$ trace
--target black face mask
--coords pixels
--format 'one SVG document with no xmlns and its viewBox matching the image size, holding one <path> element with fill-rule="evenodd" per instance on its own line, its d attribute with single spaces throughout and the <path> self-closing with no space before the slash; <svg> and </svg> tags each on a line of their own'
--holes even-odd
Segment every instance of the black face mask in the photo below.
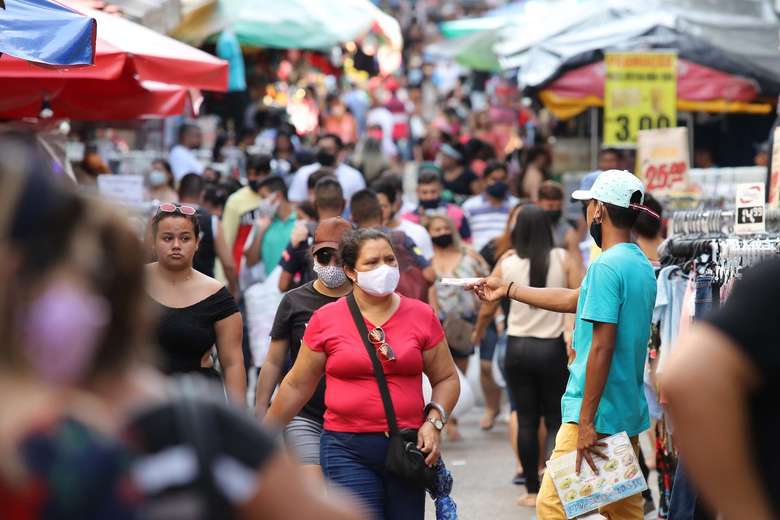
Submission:
<svg viewBox="0 0 780 520">
<path fill-rule="evenodd" d="M 322 166 L 327 167 L 333 167 L 336 163 L 336 157 L 324 150 L 319 150 L 316 155 L 317 162 Z"/>
<path fill-rule="evenodd" d="M 594 240 L 595 244 L 600 248 L 602 247 L 602 241 L 603 237 L 602 232 L 602 223 L 598 222 L 597 223 L 594 218 L 590 226 L 590 234 Z"/>
<path fill-rule="evenodd" d="M 425 200 L 420 200 L 419 203 L 422 208 L 428 210 L 435 209 L 439 207 L 440 203 L 440 198 L 435 198 L 437 199 Z"/>
<path fill-rule="evenodd" d="M 509 188 L 508 184 L 502 181 L 498 181 L 486 187 L 486 193 L 490 196 L 497 199 L 504 199 L 507 193 Z"/>
<path fill-rule="evenodd" d="M 562 211 L 560 210 L 548 210 L 544 212 L 550 220 L 554 224 L 558 223 L 562 215 Z"/>
<path fill-rule="evenodd" d="M 453 234 L 446 234 L 444 235 L 440 235 L 436 237 L 432 237 L 432 243 L 436 246 L 442 248 L 446 248 L 452 245 L 454 241 Z"/>
<path fill-rule="evenodd" d="M 248 185 L 254 192 L 258 192 L 260 187 L 261 182 L 262 181 L 257 179 L 253 179 L 248 181 Z"/>
</svg>

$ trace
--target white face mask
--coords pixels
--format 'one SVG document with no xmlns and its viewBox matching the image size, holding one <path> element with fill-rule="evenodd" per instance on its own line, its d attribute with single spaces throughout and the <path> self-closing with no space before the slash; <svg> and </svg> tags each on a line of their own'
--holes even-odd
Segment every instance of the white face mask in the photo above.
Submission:
<svg viewBox="0 0 780 520">
<path fill-rule="evenodd" d="M 167 183 L 168 177 L 166 173 L 162 171 L 158 170 L 152 170 L 149 174 L 148 178 L 150 186 L 155 187 L 159 187 Z"/>
<path fill-rule="evenodd" d="M 357 275 L 357 285 L 363 290 L 369 294 L 376 296 L 386 296 L 394 292 L 399 282 L 400 278 L 399 268 L 385 264 L 370 271 L 356 271 Z"/>
</svg>

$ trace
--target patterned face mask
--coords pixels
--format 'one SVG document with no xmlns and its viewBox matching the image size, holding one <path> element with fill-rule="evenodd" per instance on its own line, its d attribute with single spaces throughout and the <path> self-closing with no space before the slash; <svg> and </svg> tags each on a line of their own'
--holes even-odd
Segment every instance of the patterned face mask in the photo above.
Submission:
<svg viewBox="0 0 780 520">
<path fill-rule="evenodd" d="M 334 289 L 342 286 L 347 280 L 346 274 L 341 266 L 327 265 L 321 265 L 315 260 L 313 263 L 313 269 L 325 286 L 331 289 Z"/>
</svg>

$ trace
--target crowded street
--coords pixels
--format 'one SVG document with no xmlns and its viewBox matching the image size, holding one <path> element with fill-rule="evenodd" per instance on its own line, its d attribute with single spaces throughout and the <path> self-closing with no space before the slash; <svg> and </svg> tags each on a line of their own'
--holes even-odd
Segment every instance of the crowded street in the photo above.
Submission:
<svg viewBox="0 0 780 520">
<path fill-rule="evenodd" d="M 780 0 L 0 0 L 0 338 L 0 520 L 218 520 L 234 518 L 277 520 L 770 520 L 780 518 L 780 357 L 776 331 L 780 294 Z"/>
</svg>

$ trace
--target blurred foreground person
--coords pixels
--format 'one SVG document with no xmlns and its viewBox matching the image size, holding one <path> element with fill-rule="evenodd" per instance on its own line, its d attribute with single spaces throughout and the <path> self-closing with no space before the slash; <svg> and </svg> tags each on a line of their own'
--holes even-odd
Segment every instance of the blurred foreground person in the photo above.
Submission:
<svg viewBox="0 0 780 520">
<path fill-rule="evenodd" d="M 162 368 L 167 373 L 199 372 L 214 376 L 213 369 L 201 368 L 202 358 L 216 344 L 227 393 L 237 402 L 245 401 L 246 381 L 242 349 L 242 319 L 233 296 L 222 283 L 195 270 L 193 260 L 200 241 L 200 223 L 195 207 L 164 202 L 158 208 L 151 225 L 157 262 L 148 265 L 146 269 L 148 295 L 158 306 L 161 314 L 157 334 L 158 342 L 163 355 Z"/>
<path fill-rule="evenodd" d="M 301 341 L 313 312 L 351 292 L 352 284 L 344 272 L 338 253 L 338 247 L 343 235 L 353 227 L 341 217 L 324 219 L 317 227 L 314 234 L 314 242 L 310 250 L 317 278 L 285 294 L 278 307 L 271 332 L 271 343 L 257 383 L 256 413 L 261 420 L 266 412 L 273 393 L 289 360 L 295 363 L 301 347 Z M 319 383 L 314 394 L 285 428 L 286 444 L 293 449 L 306 471 L 322 479 L 322 472 L 320 468 L 320 440 L 325 411 L 325 382 L 323 377 Z"/>
<path fill-rule="evenodd" d="M 4 203 L 0 212 L 0 242 L 5 253 L 0 259 L 0 333 L 5 338 L 0 352 L 0 504 L 4 518 L 206 519 L 239 518 L 287 519 L 294 518 L 360 519 L 353 505 L 322 498 L 304 483 L 301 475 L 250 418 L 210 398 L 171 396 L 173 388 L 145 362 L 149 321 L 144 293 L 143 249 L 134 234 L 115 213 L 53 187 L 19 151 L 24 145 L 15 142 L 10 149 L 0 143 L 0 195 Z M 7 164 L 20 166 L 19 171 L 9 171 Z"/>
<path fill-rule="evenodd" d="M 675 425 L 674 436 L 688 473 L 705 500 L 726 519 L 766 520 L 780 517 L 780 455 L 776 448 L 780 433 L 780 353 L 777 347 L 777 325 L 780 315 L 776 301 L 780 293 L 780 260 L 772 260 L 749 270 L 723 306 L 691 329 L 688 334 L 680 338 L 671 358 L 661 377 L 661 387 L 669 402 L 668 407 Z"/>
<path fill-rule="evenodd" d="M 298 356 L 291 372 L 286 376 L 266 418 L 267 424 L 282 426 L 288 424 L 313 394 L 324 374 L 326 379 L 324 429 L 320 443 L 320 460 L 324 474 L 330 481 L 351 491 L 372 512 L 373 518 L 392 520 L 423 520 L 425 506 L 425 490 L 388 471 L 385 464 L 390 444 L 388 421 L 371 359 L 366 349 L 366 339 L 375 350 L 386 380 L 399 428 L 416 431 L 416 448 L 422 452 L 427 466 L 438 462 L 441 432 L 458 398 L 459 380 L 439 321 L 431 307 L 417 300 L 401 296 L 394 292 L 400 276 L 397 259 L 388 236 L 377 229 L 361 229 L 346 234 L 342 240 L 339 253 L 347 276 L 353 283 L 353 294 L 320 308 L 314 313 L 306 328 Z M 432 401 L 424 407 L 422 388 L 422 372 L 428 376 L 432 387 Z M 349 306 L 356 306 L 357 319 L 364 321 L 367 332 L 364 340 Z"/>
</svg>

